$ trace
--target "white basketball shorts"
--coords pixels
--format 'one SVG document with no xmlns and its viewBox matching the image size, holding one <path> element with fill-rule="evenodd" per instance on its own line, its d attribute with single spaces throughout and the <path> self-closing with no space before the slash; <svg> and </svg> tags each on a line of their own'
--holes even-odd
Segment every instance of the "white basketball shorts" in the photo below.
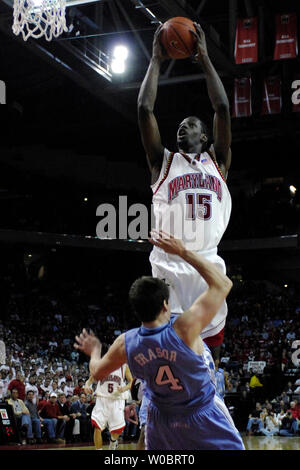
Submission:
<svg viewBox="0 0 300 470">
<path fill-rule="evenodd" d="M 169 302 L 171 313 L 180 314 L 187 310 L 202 293 L 209 287 L 205 281 L 195 269 L 185 261 L 179 257 L 174 255 L 170 255 L 155 246 L 150 255 L 150 261 L 152 268 L 152 276 L 164 280 L 169 285 L 170 295 Z M 201 334 L 202 339 L 217 335 L 224 327 L 228 310 L 226 301 L 224 301 L 220 309 L 215 316 L 210 324 L 205 327 Z M 199 253 L 213 263 L 225 274 L 226 270 L 225 262 L 221 257 L 217 255 L 217 249 L 204 252 Z"/>
<path fill-rule="evenodd" d="M 114 400 L 109 398 L 101 397 L 97 397 L 95 405 L 92 411 L 91 420 L 93 425 L 96 425 L 102 432 L 107 426 L 110 432 L 119 431 L 119 429 L 121 433 L 126 424 L 124 416 L 125 400 Z"/>
</svg>

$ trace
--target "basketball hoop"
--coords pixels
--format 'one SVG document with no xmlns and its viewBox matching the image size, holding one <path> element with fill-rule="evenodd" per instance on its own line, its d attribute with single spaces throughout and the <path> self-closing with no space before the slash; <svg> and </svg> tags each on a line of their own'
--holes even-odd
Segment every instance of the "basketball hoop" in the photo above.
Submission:
<svg viewBox="0 0 300 470">
<path fill-rule="evenodd" d="M 25 42 L 30 36 L 36 39 L 41 37 L 44 35 L 47 41 L 51 41 L 53 37 L 57 38 L 61 34 L 68 31 L 66 24 L 65 12 L 66 4 L 66 0 L 14 0 L 14 22 L 12 27 L 14 34 L 18 35 L 21 31 Z"/>
</svg>

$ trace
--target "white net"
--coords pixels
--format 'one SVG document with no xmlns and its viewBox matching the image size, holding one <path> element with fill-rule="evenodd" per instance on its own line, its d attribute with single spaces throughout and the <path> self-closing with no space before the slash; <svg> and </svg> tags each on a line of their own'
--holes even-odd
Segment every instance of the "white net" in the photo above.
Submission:
<svg viewBox="0 0 300 470">
<path fill-rule="evenodd" d="M 45 36 L 47 41 L 51 41 L 53 37 L 57 38 L 61 34 L 68 31 L 66 24 L 65 7 L 66 9 L 66 0 L 14 0 L 14 15 L 13 32 L 17 35 L 21 33 L 25 42 L 30 36 L 36 39 Z"/>
</svg>

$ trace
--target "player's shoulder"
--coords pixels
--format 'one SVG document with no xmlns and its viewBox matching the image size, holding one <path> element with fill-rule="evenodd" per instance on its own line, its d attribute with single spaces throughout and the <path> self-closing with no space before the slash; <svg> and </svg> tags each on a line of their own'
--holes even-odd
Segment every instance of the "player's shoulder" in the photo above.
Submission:
<svg viewBox="0 0 300 470">
<path fill-rule="evenodd" d="M 228 154 L 226 158 L 222 158 L 218 157 L 213 144 L 211 144 L 210 148 L 206 151 L 214 163 L 218 170 L 221 174 L 225 182 L 226 182 L 228 176 L 228 172 L 231 164 L 232 152 L 231 148 L 228 149 Z"/>
<path fill-rule="evenodd" d="M 213 144 L 212 144 L 209 149 L 206 150 L 206 152 L 210 158 L 213 164 L 216 168 L 219 173 L 222 177 L 222 179 L 226 182 L 228 175 L 228 170 L 225 165 L 221 160 L 217 158 L 217 155 L 215 150 Z M 231 148 L 230 151 L 230 156 L 231 154 Z"/>
</svg>

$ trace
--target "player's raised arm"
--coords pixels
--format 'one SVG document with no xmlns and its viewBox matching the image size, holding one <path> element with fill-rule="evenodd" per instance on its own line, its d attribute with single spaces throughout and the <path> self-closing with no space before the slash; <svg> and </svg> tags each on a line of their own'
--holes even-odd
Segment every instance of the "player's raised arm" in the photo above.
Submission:
<svg viewBox="0 0 300 470">
<path fill-rule="evenodd" d="M 175 329 L 188 345 L 192 345 L 203 329 L 211 322 L 229 293 L 232 287 L 232 281 L 213 264 L 202 256 L 185 248 L 184 244 L 170 235 L 161 231 L 159 232 L 153 231 L 151 242 L 168 253 L 178 255 L 197 270 L 207 283 L 208 287 L 206 291 L 196 299 L 192 306 L 177 319 L 174 325 Z"/>
<path fill-rule="evenodd" d="M 125 338 L 124 334 L 120 335 L 111 346 L 105 355 L 101 359 L 101 352 L 102 346 L 98 338 L 91 332 L 90 333 L 84 328 L 82 332 L 79 336 L 75 336 L 76 342 L 74 345 L 75 349 L 79 350 L 90 356 L 90 361 L 89 366 L 91 375 L 94 379 L 96 381 L 102 380 L 115 370 L 122 366 L 127 360 L 125 349 Z"/>
<path fill-rule="evenodd" d="M 197 37 L 197 53 L 194 59 L 199 62 L 205 75 L 209 97 L 213 108 L 215 112 L 213 126 L 213 136 L 214 142 L 213 146 L 216 155 L 216 159 L 219 165 L 225 179 L 227 178 L 227 174 L 231 163 L 231 119 L 228 99 L 222 82 L 208 56 L 205 36 L 204 32 L 199 24 L 195 23 L 196 33 L 192 33 Z"/>
<path fill-rule="evenodd" d="M 143 144 L 146 154 L 149 168 L 155 180 L 155 173 L 159 173 L 162 162 L 164 149 L 162 144 L 158 125 L 153 111 L 157 95 L 158 81 L 161 63 L 166 59 L 159 41 L 159 37 L 161 26 L 155 31 L 152 55 L 148 69 L 140 89 L 138 97 L 138 119 L 139 127 Z"/>
</svg>

